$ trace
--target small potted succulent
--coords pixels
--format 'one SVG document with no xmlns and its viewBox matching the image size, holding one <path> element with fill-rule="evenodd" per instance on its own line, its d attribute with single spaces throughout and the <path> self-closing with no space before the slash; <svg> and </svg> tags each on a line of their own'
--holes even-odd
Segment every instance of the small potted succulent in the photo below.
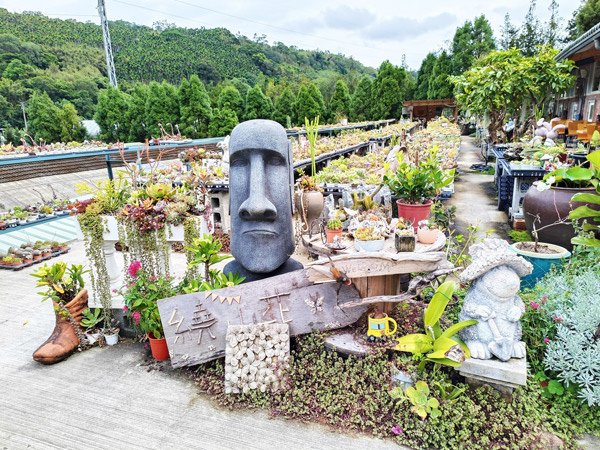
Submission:
<svg viewBox="0 0 600 450">
<path fill-rule="evenodd" d="M 384 246 L 385 240 L 381 232 L 371 225 L 361 225 L 354 231 L 355 243 L 355 247 L 357 251 L 373 252 L 377 252 L 382 250 Z"/>
<path fill-rule="evenodd" d="M 343 231 L 342 232 L 343 226 L 341 220 L 335 218 L 329 220 L 326 225 L 326 243 L 330 244 L 334 243 L 335 239 L 341 239 Z"/>
<path fill-rule="evenodd" d="M 324 197 L 321 189 L 316 182 L 315 178 L 307 175 L 302 175 L 296 183 L 295 204 L 296 210 L 300 213 L 301 219 L 306 230 L 308 230 L 312 222 L 319 217 L 324 207 Z"/>
<path fill-rule="evenodd" d="M 395 247 L 398 252 L 414 252 L 416 244 L 416 240 L 413 225 L 408 220 L 403 218 L 399 218 L 394 230 L 395 240 Z"/>
<path fill-rule="evenodd" d="M 438 225 L 434 221 L 430 220 L 423 220 L 418 223 L 417 235 L 417 239 L 420 243 L 427 244 L 432 244 L 436 242 L 440 231 Z"/>
<path fill-rule="evenodd" d="M 22 265 L 24 261 L 20 258 L 14 255 L 9 254 L 9 255 L 4 256 L 0 261 L 0 265 L 4 266 L 8 268 L 14 268 Z"/>
<path fill-rule="evenodd" d="M 81 320 L 80 325 L 85 329 L 84 333 L 87 339 L 89 345 L 95 344 L 101 335 L 98 325 L 103 319 L 101 315 L 101 308 L 96 308 L 93 313 L 90 308 L 86 308 L 83 312 L 83 317 Z"/>
<path fill-rule="evenodd" d="M 41 250 L 33 248 L 35 249 L 32 250 L 32 254 L 34 262 L 38 262 L 42 260 L 42 255 Z"/>
<path fill-rule="evenodd" d="M 28 252 L 23 252 L 23 257 L 22 255 L 23 262 L 24 264 L 31 265 L 33 262 L 33 257 L 32 253 Z"/>
</svg>

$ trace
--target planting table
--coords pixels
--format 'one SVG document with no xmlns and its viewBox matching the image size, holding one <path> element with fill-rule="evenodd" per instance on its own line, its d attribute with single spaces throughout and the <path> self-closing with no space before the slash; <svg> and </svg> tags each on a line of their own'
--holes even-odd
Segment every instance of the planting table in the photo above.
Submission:
<svg viewBox="0 0 600 450">
<path fill-rule="evenodd" d="M 391 302 L 385 302 L 385 298 L 392 296 L 403 299 L 402 293 L 407 290 L 411 273 L 420 272 L 431 272 L 431 269 L 419 270 L 418 263 L 405 271 L 394 268 L 392 273 L 385 275 L 370 275 L 372 268 L 365 264 L 358 272 L 365 275 L 352 277 L 351 281 L 358 291 L 362 299 L 370 299 L 368 303 L 377 304 L 382 312 L 389 314 L 398 300 Z M 440 232 L 437 241 L 429 245 L 417 243 L 415 252 L 406 252 L 400 253 L 396 252 L 393 236 L 386 239 L 383 251 L 374 253 L 356 252 L 353 241 L 347 237 L 342 237 L 342 246 L 347 247 L 342 250 L 335 251 L 335 255 L 346 255 L 350 257 L 354 255 L 379 255 L 383 258 L 399 258 L 399 264 L 412 259 L 416 261 L 422 256 L 437 254 L 446 246 L 446 236 Z M 346 354 L 360 355 L 366 353 L 370 347 L 355 337 L 352 328 L 346 328 L 326 338 L 325 343 L 327 347 Z M 304 235 L 303 241 L 309 252 L 323 256 L 333 252 L 330 248 L 323 244 L 320 236 L 312 236 Z M 442 263 L 434 270 L 451 270 L 452 264 L 446 261 L 444 256 Z M 316 264 L 328 261 L 328 257 L 321 257 Z M 411 265 L 416 263 L 412 260 Z"/>
</svg>

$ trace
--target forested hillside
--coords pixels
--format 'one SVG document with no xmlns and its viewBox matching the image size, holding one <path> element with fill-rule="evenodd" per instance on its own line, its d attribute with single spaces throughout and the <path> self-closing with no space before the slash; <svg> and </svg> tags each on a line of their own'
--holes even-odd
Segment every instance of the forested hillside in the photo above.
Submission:
<svg viewBox="0 0 600 450">
<path fill-rule="evenodd" d="M 101 29 L 97 25 L 69 20 L 51 19 L 37 13 L 16 14 L 0 8 L 0 141 L 18 144 L 23 140 L 78 141 L 86 137 L 79 121 L 94 118 L 101 127 L 101 138 L 109 141 L 141 140 L 160 135 L 160 123 L 170 132 L 171 126 L 191 138 L 226 135 L 239 121 L 257 118 L 273 119 L 286 126 L 303 124 L 305 118 L 320 117 L 321 123 L 337 121 L 344 117 L 355 121 L 400 117 L 403 100 L 411 96 L 415 77 L 405 69 L 384 61 L 377 71 L 346 57 L 325 52 L 302 50 L 279 43 L 269 46 L 262 37 L 251 40 L 243 36 L 236 36 L 224 29 L 186 29 L 159 22 L 153 28 L 119 21 L 110 24 L 119 89 L 109 88 L 105 65 Z"/>
<path fill-rule="evenodd" d="M 299 78 L 303 75 L 309 78 L 316 78 L 319 71 L 332 70 L 344 76 L 354 71 L 359 75 L 375 72 L 355 60 L 327 52 L 302 50 L 279 43 L 272 46 L 265 43 L 260 39 L 253 41 L 241 35 L 234 35 L 224 28 L 204 29 L 179 28 L 166 24 L 153 28 L 120 21 L 110 22 L 110 30 L 117 73 L 120 79 L 131 82 L 167 81 L 178 84 L 184 78 L 196 73 L 204 82 L 215 82 L 236 77 L 254 85 L 261 75 L 272 77 Z M 0 34 L 6 33 L 14 35 L 21 40 L 55 48 L 61 48 L 72 45 L 91 47 L 95 50 L 91 53 L 100 55 L 102 51 L 102 34 L 100 26 L 91 23 L 54 19 L 35 13 L 17 14 L 0 8 Z"/>
</svg>

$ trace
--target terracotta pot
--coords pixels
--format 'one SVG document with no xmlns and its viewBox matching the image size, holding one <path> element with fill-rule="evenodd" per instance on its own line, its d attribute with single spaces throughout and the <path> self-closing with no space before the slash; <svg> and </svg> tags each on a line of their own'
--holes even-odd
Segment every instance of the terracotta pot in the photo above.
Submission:
<svg viewBox="0 0 600 450">
<path fill-rule="evenodd" d="M 148 334 L 148 338 L 150 345 L 152 355 L 156 360 L 161 361 L 166 360 L 170 358 L 168 348 L 166 341 L 164 337 L 160 339 L 155 339 L 152 334 Z"/>
<path fill-rule="evenodd" d="M 414 230 L 417 230 L 419 221 L 428 219 L 430 214 L 431 206 L 433 202 L 429 201 L 423 204 L 413 204 L 405 203 L 400 200 L 396 201 L 398 212 L 398 216 L 406 219 L 410 221 L 413 225 Z"/>
<path fill-rule="evenodd" d="M 427 244 L 432 244 L 436 242 L 439 234 L 439 229 L 431 229 L 419 228 L 417 231 L 417 238 L 420 243 Z"/>
<path fill-rule="evenodd" d="M 312 191 L 308 191 L 300 194 L 296 193 L 295 198 L 296 206 L 296 210 L 300 212 L 301 219 L 304 224 L 305 229 L 308 229 L 310 225 L 314 220 L 318 219 L 324 207 L 324 198 L 322 192 Z"/>
<path fill-rule="evenodd" d="M 556 187 L 543 191 L 538 191 L 535 184 L 529 188 L 524 198 L 523 205 L 523 212 L 527 230 L 532 234 L 534 220 L 539 214 L 540 220 L 535 225 L 537 229 L 556 222 L 567 217 L 570 211 L 580 206 L 585 205 L 585 203 L 570 203 L 571 197 L 577 193 L 595 193 L 594 188 L 564 188 Z M 574 229 L 571 223 L 562 223 L 543 229 L 538 232 L 538 241 L 558 245 L 572 251 L 573 246 L 570 241 L 575 235 Z M 594 209 L 600 209 L 600 205 L 586 204 Z"/>
<path fill-rule="evenodd" d="M 331 245 L 334 241 L 334 239 L 337 235 L 338 239 L 341 239 L 343 232 L 343 230 L 334 230 L 326 229 L 326 242 Z"/>
<path fill-rule="evenodd" d="M 408 236 L 401 236 L 395 233 L 395 247 L 398 252 L 414 252 L 416 244 L 416 240 L 414 235 Z"/>
</svg>

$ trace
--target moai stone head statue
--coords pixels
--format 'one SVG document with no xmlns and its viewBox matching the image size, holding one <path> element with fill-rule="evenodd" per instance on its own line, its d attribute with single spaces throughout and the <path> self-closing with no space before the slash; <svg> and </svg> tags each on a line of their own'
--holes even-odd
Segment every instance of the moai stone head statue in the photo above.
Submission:
<svg viewBox="0 0 600 450">
<path fill-rule="evenodd" d="M 289 258 L 294 251 L 294 241 L 292 217 L 292 199 L 293 171 L 291 147 L 284 128 L 275 121 L 257 119 L 244 122 L 236 126 L 231 133 L 229 143 L 229 160 L 230 164 L 229 181 L 231 225 L 231 251 L 235 260 L 225 265 L 225 273 L 235 272 L 246 277 L 246 282 L 303 268 L 301 264 Z"/>
<path fill-rule="evenodd" d="M 460 336 L 468 347 L 472 358 L 481 359 L 489 359 L 495 356 L 501 360 L 508 361 L 511 357 L 524 358 L 526 353 L 525 343 L 521 341 L 522 329 L 519 321 L 525 310 L 524 304 L 518 295 L 520 288 L 520 278 L 531 273 L 533 268 L 531 264 L 511 250 L 507 242 L 500 239 L 487 239 L 482 243 L 471 246 L 469 251 L 474 261 L 462 272 L 460 278 L 462 282 L 473 282 L 466 296 L 459 317 L 460 321 L 474 319 L 479 322 L 460 331 Z"/>
</svg>

